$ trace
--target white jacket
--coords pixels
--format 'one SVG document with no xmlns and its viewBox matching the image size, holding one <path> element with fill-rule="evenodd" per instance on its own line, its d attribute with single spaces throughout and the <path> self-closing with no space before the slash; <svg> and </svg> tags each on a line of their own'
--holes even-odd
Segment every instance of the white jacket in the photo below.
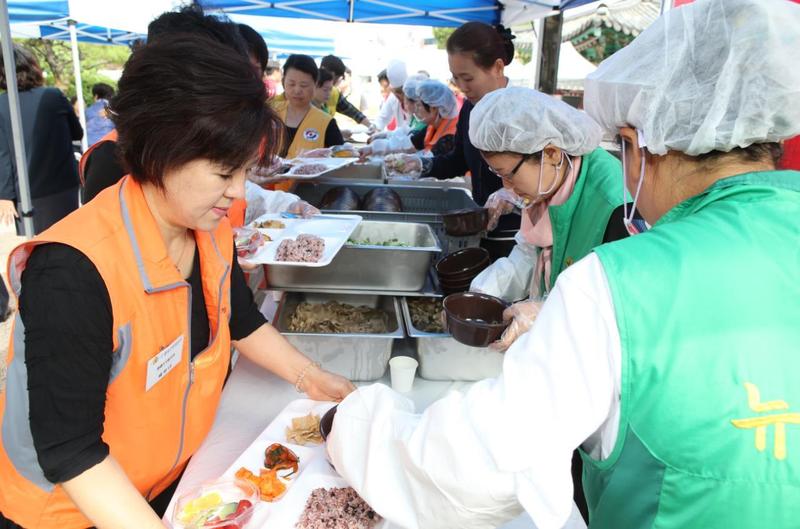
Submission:
<svg viewBox="0 0 800 529">
<path fill-rule="evenodd" d="M 500 258 L 476 277 L 471 284 L 470 291 L 483 293 L 504 299 L 509 302 L 514 302 L 526 299 L 530 296 L 530 287 L 534 269 L 537 261 L 540 248 L 525 241 L 519 231 L 514 237 L 517 243 L 508 257 Z"/>
<path fill-rule="evenodd" d="M 245 224 L 249 224 L 261 216 L 268 213 L 279 213 L 287 210 L 290 205 L 301 199 L 293 194 L 281 191 L 275 191 L 265 190 L 259 186 L 247 180 L 245 187 L 245 197 L 247 204 L 245 219 Z"/>
</svg>

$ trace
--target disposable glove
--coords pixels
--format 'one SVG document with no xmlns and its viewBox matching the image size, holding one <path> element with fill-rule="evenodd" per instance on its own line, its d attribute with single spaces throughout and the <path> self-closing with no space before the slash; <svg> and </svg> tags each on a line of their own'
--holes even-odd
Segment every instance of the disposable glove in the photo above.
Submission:
<svg viewBox="0 0 800 529">
<path fill-rule="evenodd" d="M 508 326 L 499 340 L 489 346 L 492 350 L 504 351 L 510 347 L 519 337 L 530 329 L 539 313 L 544 302 L 540 300 L 535 301 L 529 300 L 527 301 L 519 302 L 506 309 L 503 314 L 504 321 L 511 320 L 511 324 Z"/>
<path fill-rule="evenodd" d="M 299 215 L 305 218 L 309 218 L 315 215 L 320 214 L 320 210 L 315 207 L 309 203 L 303 200 L 297 200 L 288 206 L 286 212 Z"/>
</svg>

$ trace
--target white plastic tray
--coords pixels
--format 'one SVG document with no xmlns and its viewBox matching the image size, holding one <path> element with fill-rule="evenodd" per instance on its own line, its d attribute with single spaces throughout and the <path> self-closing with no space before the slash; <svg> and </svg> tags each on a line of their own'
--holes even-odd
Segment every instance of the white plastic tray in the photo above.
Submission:
<svg viewBox="0 0 800 529">
<path fill-rule="evenodd" d="M 290 403 L 276 418 L 224 473 L 222 478 L 233 478 L 237 470 L 243 466 L 257 474 L 263 463 L 265 448 L 274 443 L 280 443 L 294 451 L 299 458 L 300 472 L 294 478 L 285 495 L 273 503 L 259 502 L 256 506 L 253 516 L 247 525 L 247 529 L 293 529 L 303 512 L 306 502 L 312 491 L 318 488 L 344 487 L 348 486 L 327 461 L 324 444 L 300 446 L 286 442 L 285 429 L 290 425 L 292 418 L 307 415 L 310 411 L 321 417 L 335 404 L 328 402 L 320 402 L 308 400 L 297 400 Z M 376 529 L 386 529 L 387 522 L 376 525 Z"/>
<path fill-rule="evenodd" d="M 359 159 L 355 157 L 344 158 L 331 157 L 327 158 L 295 158 L 287 161 L 292 167 L 288 172 L 278 176 L 297 180 L 312 180 L 332 171 L 346 166 L 355 162 Z M 315 173 L 309 174 L 294 174 L 298 167 L 307 164 L 317 164 L 325 166 L 325 169 Z"/>
<path fill-rule="evenodd" d="M 283 230 L 269 229 L 258 229 L 263 233 L 269 236 L 271 240 L 264 245 L 251 257 L 247 261 L 257 264 L 265 264 L 279 266 L 324 267 L 331 263 L 363 218 L 357 215 L 323 215 L 318 218 L 312 217 L 308 219 L 282 219 L 280 214 L 265 214 L 254 221 L 251 225 L 268 220 L 274 220 L 282 222 L 285 226 Z M 311 234 L 322 238 L 325 242 L 325 247 L 321 260 L 315 263 L 305 262 L 276 261 L 275 257 L 280 242 L 286 239 L 296 239 L 299 234 Z"/>
</svg>

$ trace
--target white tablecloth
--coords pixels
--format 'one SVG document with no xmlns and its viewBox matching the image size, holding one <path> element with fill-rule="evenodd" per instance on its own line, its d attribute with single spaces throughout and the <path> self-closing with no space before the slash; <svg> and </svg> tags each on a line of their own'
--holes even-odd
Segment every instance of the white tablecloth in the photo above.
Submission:
<svg viewBox="0 0 800 529">
<path fill-rule="evenodd" d="M 164 518 L 169 520 L 175 500 L 182 494 L 203 483 L 218 478 L 273 420 L 288 403 L 301 397 L 292 385 L 263 370 L 245 358 L 240 357 L 235 366 L 223 392 L 213 427 L 207 438 L 189 463 Z M 412 391 L 408 395 L 420 411 L 452 390 L 464 390 L 471 383 L 430 381 L 416 378 Z M 504 526 L 503 529 L 535 529 L 535 525 L 525 516 Z M 572 519 L 565 529 L 586 528 L 575 509 Z M 388 384 L 388 377 L 381 382 Z"/>
</svg>

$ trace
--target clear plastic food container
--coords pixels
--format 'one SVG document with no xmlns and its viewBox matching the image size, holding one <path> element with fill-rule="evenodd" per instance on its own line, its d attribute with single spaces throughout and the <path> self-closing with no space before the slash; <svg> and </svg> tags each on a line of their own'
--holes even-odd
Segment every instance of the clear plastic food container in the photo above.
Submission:
<svg viewBox="0 0 800 529">
<path fill-rule="evenodd" d="M 176 504 L 172 518 L 172 526 L 177 529 L 245 529 L 259 500 L 259 491 L 255 485 L 243 480 L 221 480 L 200 486 L 180 496 Z"/>
</svg>

